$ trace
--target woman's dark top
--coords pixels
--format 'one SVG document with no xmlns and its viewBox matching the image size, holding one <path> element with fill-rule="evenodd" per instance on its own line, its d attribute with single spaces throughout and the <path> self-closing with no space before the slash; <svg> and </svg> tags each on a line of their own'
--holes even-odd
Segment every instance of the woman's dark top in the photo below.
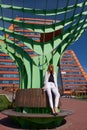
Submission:
<svg viewBox="0 0 87 130">
<path fill-rule="evenodd" d="M 50 74 L 48 82 L 54 82 L 54 77 L 51 71 Z"/>
</svg>

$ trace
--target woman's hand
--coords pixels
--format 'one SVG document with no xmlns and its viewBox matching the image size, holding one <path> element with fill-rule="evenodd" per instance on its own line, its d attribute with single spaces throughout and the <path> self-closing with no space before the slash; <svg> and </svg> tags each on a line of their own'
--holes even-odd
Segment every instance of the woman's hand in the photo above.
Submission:
<svg viewBox="0 0 87 130">
<path fill-rule="evenodd" d="M 41 90 L 46 91 L 46 87 L 45 86 L 41 88 L 43 89 Z"/>
</svg>

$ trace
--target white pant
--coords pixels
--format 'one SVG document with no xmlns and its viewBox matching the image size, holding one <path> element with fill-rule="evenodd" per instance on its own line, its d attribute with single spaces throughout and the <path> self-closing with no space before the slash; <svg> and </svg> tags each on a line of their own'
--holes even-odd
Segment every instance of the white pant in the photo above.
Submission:
<svg viewBox="0 0 87 130">
<path fill-rule="evenodd" d="M 48 82 L 46 85 L 46 91 L 48 96 L 49 102 L 51 108 L 52 110 L 55 106 L 57 108 L 59 103 L 60 93 L 59 95 L 58 88 L 54 86 L 56 85 L 52 82 Z M 54 102 L 54 107 L 53 104 L 52 91 L 55 97 Z"/>
</svg>

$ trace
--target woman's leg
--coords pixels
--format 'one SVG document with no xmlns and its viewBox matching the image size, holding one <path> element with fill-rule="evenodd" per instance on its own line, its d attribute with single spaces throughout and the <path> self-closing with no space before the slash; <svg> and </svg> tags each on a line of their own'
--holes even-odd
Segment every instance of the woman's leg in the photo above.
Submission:
<svg viewBox="0 0 87 130">
<path fill-rule="evenodd" d="M 46 87 L 47 97 L 48 95 L 49 104 L 51 108 L 53 113 L 56 111 L 54 111 L 53 102 L 52 95 L 50 83 L 48 83 Z"/>
<path fill-rule="evenodd" d="M 57 111 L 57 107 L 58 109 L 60 95 L 58 91 L 58 87 L 57 89 L 53 83 L 53 85 L 51 89 L 55 97 L 54 104 L 54 108 L 56 113 Z"/>
</svg>

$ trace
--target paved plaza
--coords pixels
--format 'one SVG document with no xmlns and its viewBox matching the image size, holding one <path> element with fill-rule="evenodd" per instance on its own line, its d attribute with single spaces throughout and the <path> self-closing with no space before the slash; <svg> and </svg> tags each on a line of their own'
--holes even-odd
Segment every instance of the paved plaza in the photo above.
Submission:
<svg viewBox="0 0 87 130">
<path fill-rule="evenodd" d="M 55 130 L 87 130 L 87 99 L 86 101 L 74 99 L 66 98 L 62 98 L 61 101 L 61 108 L 64 109 L 72 110 L 73 112 L 73 114 L 65 118 L 64 124 L 63 125 L 59 127 L 54 129 Z M 0 130 L 22 130 L 18 125 L 14 123 L 11 119 L 4 115 L 0 113 Z"/>
</svg>

